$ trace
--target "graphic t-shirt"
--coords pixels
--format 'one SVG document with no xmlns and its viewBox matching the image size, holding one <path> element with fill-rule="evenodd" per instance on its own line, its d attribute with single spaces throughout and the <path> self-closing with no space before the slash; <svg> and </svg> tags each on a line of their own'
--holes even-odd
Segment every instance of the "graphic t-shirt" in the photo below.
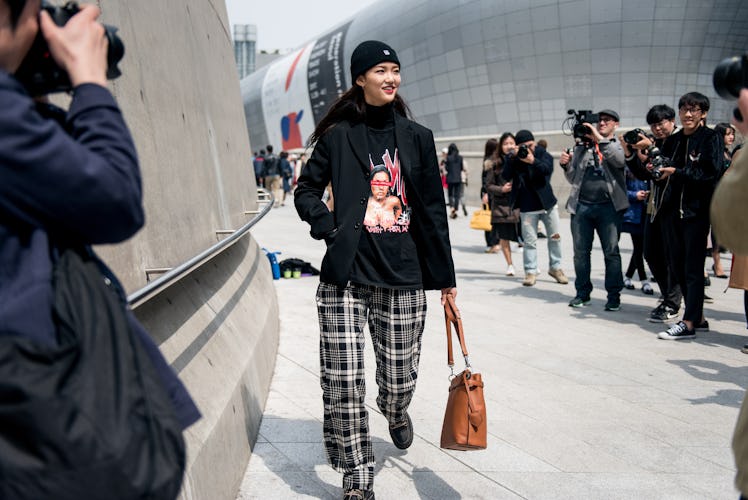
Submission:
<svg viewBox="0 0 748 500">
<path fill-rule="evenodd" d="M 394 128 L 390 127 L 385 129 L 368 128 L 369 158 L 369 179 L 370 190 L 366 211 L 362 225 L 361 235 L 350 278 L 351 282 L 394 288 L 413 289 L 422 288 L 422 280 L 416 247 L 410 233 L 411 215 L 412 211 L 408 203 L 398 152 L 395 145 Z"/>
</svg>

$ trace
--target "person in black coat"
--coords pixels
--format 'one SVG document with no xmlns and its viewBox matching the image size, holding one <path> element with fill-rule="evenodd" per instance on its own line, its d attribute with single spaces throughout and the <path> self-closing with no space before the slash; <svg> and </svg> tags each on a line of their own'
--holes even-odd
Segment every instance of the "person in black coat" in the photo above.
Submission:
<svg viewBox="0 0 748 500">
<path fill-rule="evenodd" d="M 317 126 L 310 139 L 315 148 L 299 178 L 293 201 L 301 218 L 310 224 L 312 238 L 324 239 L 328 247 L 321 266 L 320 283 L 316 296 L 321 334 L 320 351 L 324 412 L 324 440 L 330 464 L 343 473 L 344 498 L 373 498 L 374 460 L 364 399 L 364 326 L 368 323 L 377 360 L 378 407 L 389 422 L 390 434 L 397 448 L 408 449 L 413 439 L 413 425 L 407 411 L 414 391 L 426 310 L 425 289 L 441 289 L 443 305 L 447 296 L 456 297 L 455 279 L 444 200 L 432 131 L 408 119 L 408 108 L 397 92 L 401 80 L 399 62 L 394 49 L 379 41 L 366 41 L 353 50 L 350 75 L 354 85 L 337 100 Z M 336 211 L 331 212 L 320 199 L 328 183 L 332 185 Z"/>
<path fill-rule="evenodd" d="M 659 208 L 663 218 L 664 243 L 665 249 L 673 263 L 676 278 L 682 290 L 685 306 L 682 320 L 657 335 L 660 339 L 675 340 L 693 338 L 697 330 L 708 331 L 708 324 L 703 313 L 704 291 L 705 244 L 709 230 L 709 208 L 716 183 L 723 164 L 723 138 L 705 125 L 710 103 L 707 97 L 697 92 L 690 92 L 680 98 L 678 108 L 682 128 L 666 139 L 662 147 L 662 155 L 669 159 L 669 166 L 660 167 L 661 179 L 667 183 Z"/>
<path fill-rule="evenodd" d="M 462 185 L 462 173 L 464 169 L 464 162 L 455 143 L 451 143 L 448 147 L 448 151 L 444 166 L 446 173 L 446 179 L 448 190 L 448 196 L 451 209 L 450 217 L 456 219 L 461 197 Z"/>
</svg>

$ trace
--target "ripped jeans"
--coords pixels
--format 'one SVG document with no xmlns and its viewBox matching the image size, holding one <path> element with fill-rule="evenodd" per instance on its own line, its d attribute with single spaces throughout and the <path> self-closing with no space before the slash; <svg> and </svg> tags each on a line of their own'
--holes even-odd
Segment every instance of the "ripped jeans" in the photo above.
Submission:
<svg viewBox="0 0 748 500">
<path fill-rule="evenodd" d="M 557 204 L 549 210 L 544 210 L 522 213 L 520 214 L 523 243 L 523 262 L 525 274 L 538 274 L 537 247 L 538 221 L 542 220 L 544 224 L 547 235 L 547 241 L 549 257 L 549 270 L 554 269 L 561 269 L 561 261 L 562 257 L 561 248 L 561 241 L 559 231 L 559 217 Z"/>
</svg>

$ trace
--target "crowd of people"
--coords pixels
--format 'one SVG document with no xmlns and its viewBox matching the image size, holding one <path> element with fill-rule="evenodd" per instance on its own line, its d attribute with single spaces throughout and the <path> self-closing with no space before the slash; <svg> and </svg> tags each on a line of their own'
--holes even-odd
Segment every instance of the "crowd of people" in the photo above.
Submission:
<svg viewBox="0 0 748 500">
<path fill-rule="evenodd" d="M 660 299 L 649 315 L 648 321 L 668 324 L 658 338 L 672 340 L 694 338 L 697 331 L 708 331 L 709 324 L 703 313 L 703 303 L 713 300 L 704 293 L 711 280 L 706 270 L 706 255 L 712 256 L 711 272 L 715 278 L 727 279 L 720 253 L 725 251 L 719 234 L 710 230 L 709 207 L 715 186 L 740 154 L 740 145 L 735 146 L 736 130 L 730 123 L 720 123 L 712 128 L 707 125 L 709 98 L 697 92 L 689 92 L 681 97 L 677 105 L 680 128 L 676 124 L 676 110 L 665 104 L 653 106 L 646 115 L 649 131 L 637 129 L 626 134 L 617 133 L 621 119 L 616 111 L 609 109 L 598 111 L 592 123 L 582 122 L 576 132 L 574 145 L 560 154 L 559 164 L 571 189 L 565 207 L 570 216 L 573 257 L 575 294 L 568 306 L 575 308 L 588 306 L 593 286 L 590 276 L 590 261 L 595 232 L 600 242 L 605 266 L 606 311 L 619 311 L 622 289 L 636 289 L 634 278 L 638 278 L 642 294 L 655 295 L 651 280 L 659 287 Z M 486 141 L 481 200 L 491 208 L 492 230 L 486 232 L 487 252 L 501 251 L 506 262 L 506 275 L 514 276 L 510 241 L 522 248 L 525 286 L 534 286 L 538 272 L 537 242 L 538 222 L 542 221 L 548 233 L 548 274 L 561 284 L 569 283 L 562 269 L 558 205 L 550 182 L 554 159 L 527 129 Z M 740 256 L 734 256 L 729 286 L 746 289 Z M 621 233 L 629 233 L 633 249 L 628 266 L 624 269 L 619 248 Z M 748 318 L 748 294 L 746 290 L 746 314 Z"/>
<path fill-rule="evenodd" d="M 269 190 L 275 198 L 274 207 L 284 206 L 287 198 L 293 191 L 297 183 L 298 176 L 306 163 L 306 153 L 298 155 L 283 150 L 278 156 L 273 153 L 274 149 L 272 145 L 267 145 L 265 149 L 253 152 L 252 161 L 256 183 L 257 187 L 263 187 Z"/>
</svg>

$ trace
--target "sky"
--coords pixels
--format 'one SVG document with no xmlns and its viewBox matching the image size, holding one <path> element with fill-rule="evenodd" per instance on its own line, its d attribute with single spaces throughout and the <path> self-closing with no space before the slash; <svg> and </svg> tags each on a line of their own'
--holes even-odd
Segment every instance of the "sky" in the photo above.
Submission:
<svg viewBox="0 0 748 500">
<path fill-rule="evenodd" d="M 225 0 L 230 25 L 239 24 L 253 24 L 257 26 L 257 51 L 266 50 L 270 51 L 296 48 L 349 18 L 364 8 L 376 2 L 376 0 Z"/>
</svg>

